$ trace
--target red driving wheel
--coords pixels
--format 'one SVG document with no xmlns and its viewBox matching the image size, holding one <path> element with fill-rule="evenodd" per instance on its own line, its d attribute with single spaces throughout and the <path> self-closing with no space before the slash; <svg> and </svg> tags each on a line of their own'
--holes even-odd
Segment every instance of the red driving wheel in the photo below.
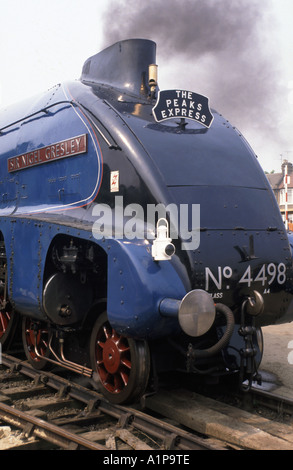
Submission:
<svg viewBox="0 0 293 470">
<path fill-rule="evenodd" d="M 91 361 L 94 371 L 98 373 L 101 387 L 101 391 L 111 402 L 118 403 L 125 403 L 139 398 L 145 390 L 148 382 L 150 367 L 150 358 L 148 346 L 145 341 L 137 341 L 118 334 L 112 327 L 108 321 L 105 312 L 98 319 L 92 333 L 90 345 L 90 349 Z"/>
<path fill-rule="evenodd" d="M 118 335 L 110 326 L 109 324 L 105 324 L 99 331 L 96 342 L 96 352 L 97 366 L 100 377 L 104 387 L 111 393 L 120 393 L 128 384 L 132 367 L 130 349 L 127 339 Z"/>
<path fill-rule="evenodd" d="M 15 333 L 18 323 L 18 317 L 12 309 L 10 310 L 6 308 L 0 311 L 0 342 L 1 344 L 4 348 L 10 344 L 14 337 L 14 333 Z"/>
<path fill-rule="evenodd" d="M 45 358 L 49 356 L 49 334 L 50 334 L 48 326 L 42 322 L 38 322 L 29 318 L 25 317 L 22 323 L 22 332 L 23 344 L 26 355 L 28 360 L 34 367 L 38 369 L 42 369 L 49 365 Z M 37 348 L 37 353 L 36 351 L 35 344 Z"/>
<path fill-rule="evenodd" d="M 7 334 L 8 328 L 9 323 L 11 319 L 11 315 L 9 312 L 5 311 L 1 311 L 0 314 L 0 340 L 5 336 L 3 335 Z"/>
</svg>

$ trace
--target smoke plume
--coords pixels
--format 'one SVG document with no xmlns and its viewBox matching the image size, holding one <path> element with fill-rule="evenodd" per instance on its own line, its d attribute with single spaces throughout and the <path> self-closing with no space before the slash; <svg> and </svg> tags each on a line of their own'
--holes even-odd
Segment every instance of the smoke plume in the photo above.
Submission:
<svg viewBox="0 0 293 470">
<path fill-rule="evenodd" d="M 280 86 L 280 74 L 278 56 L 278 47 L 273 39 L 277 26 L 270 9 L 270 0 L 263 2 L 256 0 L 162 0 L 141 2 L 137 0 L 110 0 L 103 19 L 104 47 L 108 46 L 120 40 L 132 38 L 142 38 L 151 39 L 157 43 L 157 62 L 159 66 L 159 85 L 161 89 L 180 87 L 209 96 L 211 106 L 220 112 L 244 133 L 248 140 L 254 139 L 262 152 L 262 145 L 269 137 L 280 151 L 285 144 L 279 134 L 278 128 L 281 124 L 275 111 L 283 100 L 288 100 Z"/>
</svg>

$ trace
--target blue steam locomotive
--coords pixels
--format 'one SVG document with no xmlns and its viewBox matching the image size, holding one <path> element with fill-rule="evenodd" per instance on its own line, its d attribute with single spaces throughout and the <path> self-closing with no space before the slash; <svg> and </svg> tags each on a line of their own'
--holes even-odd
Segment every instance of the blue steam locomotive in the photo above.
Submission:
<svg viewBox="0 0 293 470">
<path fill-rule="evenodd" d="M 287 235 L 273 194 L 257 159 L 240 132 L 217 112 L 209 108 L 209 99 L 194 92 L 176 89 L 160 91 L 157 84 L 156 44 L 150 40 L 137 39 L 118 42 L 85 61 L 80 80 L 57 85 L 42 95 L 0 111 L 0 287 L 0 338 L 3 349 L 8 348 L 17 330 L 21 332 L 24 350 L 31 365 L 40 369 L 56 364 L 97 382 L 102 392 L 111 402 L 124 403 L 136 400 L 148 390 L 154 390 L 161 374 L 176 372 L 214 378 L 229 374 L 236 375 L 245 390 L 257 376 L 262 353 L 261 326 L 292 321 L 293 316 L 292 291 L 292 258 Z"/>
</svg>

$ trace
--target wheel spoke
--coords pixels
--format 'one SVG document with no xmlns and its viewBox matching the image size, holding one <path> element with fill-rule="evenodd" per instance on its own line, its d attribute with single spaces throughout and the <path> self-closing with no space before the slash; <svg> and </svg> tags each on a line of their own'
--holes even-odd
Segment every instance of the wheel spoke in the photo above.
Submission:
<svg viewBox="0 0 293 470">
<path fill-rule="evenodd" d="M 0 333 L 0 337 L 5 334 L 6 331 L 11 317 L 10 316 L 8 312 L 0 312 L 0 320 L 1 324 Z"/>
<path fill-rule="evenodd" d="M 110 338 L 111 338 L 112 332 L 108 325 L 104 325 L 103 330 L 106 340 Z"/>
<path fill-rule="evenodd" d="M 129 374 L 125 373 L 127 372 L 121 371 L 120 374 L 122 380 L 125 387 L 127 386 L 129 379 Z"/>
<path fill-rule="evenodd" d="M 108 381 L 109 374 L 108 373 L 104 367 L 103 366 L 99 368 L 100 376 L 102 382 L 107 383 Z"/>
<path fill-rule="evenodd" d="M 5 326 L 4 321 L 4 317 L 2 313 L 1 313 L 0 317 L 1 323 L 1 329 L 0 334 L 5 332 L 6 327 Z"/>
<path fill-rule="evenodd" d="M 41 360 L 37 355 L 35 347 L 37 347 L 37 351 L 41 356 L 45 356 L 48 350 L 48 336 L 49 334 L 47 329 L 42 325 L 38 326 L 31 321 L 30 319 L 26 319 L 25 324 L 25 339 L 26 343 L 25 346 L 32 360 L 38 362 Z"/>
<path fill-rule="evenodd" d="M 44 356 L 46 353 L 48 345 L 47 346 L 47 341 L 43 338 L 41 337 L 39 344 L 38 349 L 41 355 Z"/>
<path fill-rule="evenodd" d="M 113 341 L 118 344 L 121 338 L 121 337 L 113 328 L 112 332 L 112 336 L 111 336 Z"/>
<path fill-rule="evenodd" d="M 125 338 L 120 338 L 120 339 L 117 344 L 117 348 L 118 347 L 120 352 L 123 353 L 129 352 L 130 350 L 129 345 L 125 343 Z"/>
<path fill-rule="evenodd" d="M 131 363 L 130 359 L 126 358 L 122 359 L 121 360 L 121 364 L 124 365 L 127 369 L 131 369 L 132 366 Z"/>
<path fill-rule="evenodd" d="M 123 382 L 121 382 L 121 379 L 119 374 L 115 374 L 113 378 L 114 378 L 114 385 L 113 387 L 114 393 L 119 393 L 123 387 Z"/>
</svg>

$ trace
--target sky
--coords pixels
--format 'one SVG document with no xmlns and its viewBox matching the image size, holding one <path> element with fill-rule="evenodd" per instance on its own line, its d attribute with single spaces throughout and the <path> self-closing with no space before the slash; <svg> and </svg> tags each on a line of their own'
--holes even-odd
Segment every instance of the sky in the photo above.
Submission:
<svg viewBox="0 0 293 470">
<path fill-rule="evenodd" d="M 293 161 L 293 0 L 50 0 L 0 0 L 0 108 L 44 91 L 63 81 L 79 79 L 84 60 L 117 41 L 137 37 L 151 39 L 157 43 L 157 63 L 159 67 L 159 86 L 160 90 L 179 88 L 192 91 L 209 97 L 211 107 L 219 112 L 243 133 L 256 154 L 265 172 L 280 171 L 282 160 Z"/>
</svg>

